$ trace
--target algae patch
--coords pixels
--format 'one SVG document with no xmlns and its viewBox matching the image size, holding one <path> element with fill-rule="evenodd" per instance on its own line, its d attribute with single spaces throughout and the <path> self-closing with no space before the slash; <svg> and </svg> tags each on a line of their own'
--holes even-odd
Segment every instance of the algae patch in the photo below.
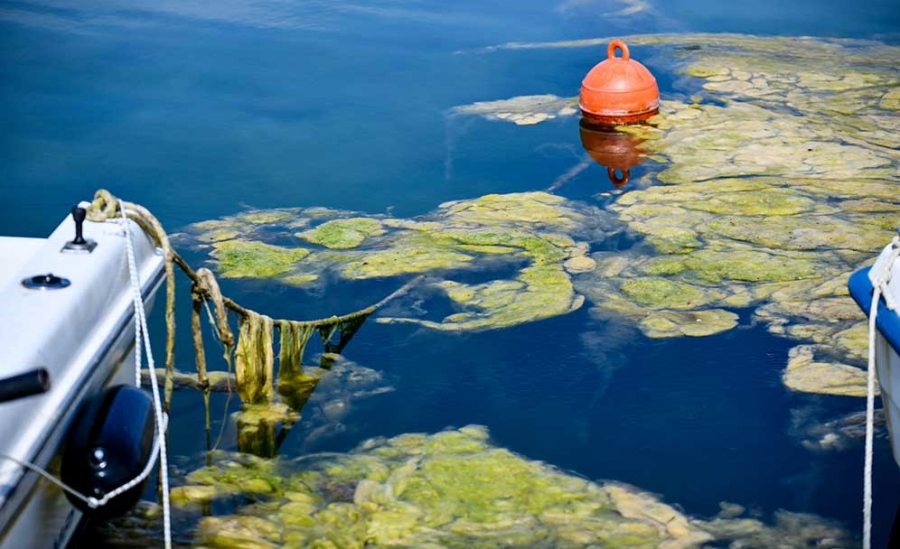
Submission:
<svg viewBox="0 0 900 549">
<path fill-rule="evenodd" d="M 509 122 L 519 125 L 532 125 L 547 121 L 562 116 L 571 116 L 578 113 L 578 98 L 563 98 L 551 94 L 541 95 L 520 96 L 502 100 L 479 102 L 468 105 L 454 107 L 450 112 L 451 116 L 473 115 L 478 116 L 491 120 L 497 120 Z"/>
<path fill-rule="evenodd" d="M 324 223 L 311 230 L 297 234 L 306 241 L 332 249 L 348 249 L 357 247 L 368 237 L 383 234 L 384 232 L 379 221 L 367 218 L 349 218 L 331 220 Z"/>
<path fill-rule="evenodd" d="M 754 518 L 745 518 L 743 506 L 724 503 L 720 514 L 708 520 L 691 517 L 651 494 L 618 482 L 594 482 L 565 473 L 492 444 L 485 427 L 469 426 L 430 435 L 417 433 L 367 440 L 350 452 L 303 456 L 294 462 L 281 459 L 264 459 L 237 453 L 216 452 L 210 464 L 184 476 L 183 485 L 173 490 L 173 502 L 184 510 L 230 500 L 236 507 L 233 514 L 201 518 L 192 531 L 194 546 L 212 548 L 257 547 L 463 547 L 486 548 L 515 547 L 615 547 L 685 549 L 730 542 L 736 547 L 841 546 L 852 544 L 849 533 L 818 516 L 779 511 L 772 526 Z M 144 513 L 103 526 L 106 539 L 126 539 L 128 530 L 136 540 L 156 532 L 137 529 L 145 525 Z"/>
<path fill-rule="evenodd" d="M 325 271 L 345 280 L 399 277 L 423 273 L 431 277 L 427 286 L 447 294 L 456 312 L 439 319 L 412 317 L 380 318 L 380 322 L 413 323 L 440 330 L 459 331 L 497 329 L 565 314 L 581 306 L 583 298 L 574 291 L 570 272 L 588 272 L 594 261 L 586 256 L 588 242 L 603 238 L 609 227 L 609 216 L 596 208 L 543 192 L 496 194 L 441 204 L 434 213 L 410 220 L 323 209 L 296 210 L 288 220 L 279 209 L 272 224 L 248 224 L 240 215 L 192 226 L 189 232 L 200 246 L 211 245 L 220 270 L 227 276 L 278 278 L 289 285 L 310 286 L 323 281 Z M 489 268 L 517 270 L 510 278 L 501 278 L 473 286 L 454 280 L 454 271 L 474 271 Z M 309 243 L 324 247 L 324 251 L 276 246 L 266 241 L 289 234 L 294 226 L 306 228 L 295 236 Z M 241 240 L 222 240 L 224 231 L 240 232 Z M 254 216 L 265 219 L 265 211 L 255 211 Z"/>
<path fill-rule="evenodd" d="M 310 254 L 309 250 L 301 248 L 288 248 L 257 242 L 241 240 L 226 240 L 215 243 L 212 255 L 218 261 L 218 269 L 225 278 L 272 278 L 290 272 L 295 264 Z"/>
<path fill-rule="evenodd" d="M 790 383 L 791 388 L 846 394 L 859 378 L 846 369 L 861 366 L 864 341 L 853 335 L 863 317 L 845 292 L 846 276 L 872 257 L 889 240 L 900 206 L 897 197 L 900 121 L 896 116 L 899 49 L 874 42 L 733 35 L 686 34 L 628 37 L 629 44 L 651 46 L 670 58 L 694 92 L 691 102 L 667 99 L 649 124 L 619 128 L 643 138 L 642 148 L 662 165 L 659 173 L 647 177 L 662 185 L 639 187 L 613 198 L 606 211 L 546 193 L 490 195 L 443 204 L 430 214 L 410 220 L 318 209 L 272 211 L 276 223 L 264 226 L 241 220 L 240 215 L 194 227 L 198 243 L 220 247 L 236 231 L 245 241 L 266 241 L 272 234 L 293 235 L 323 246 L 276 276 L 300 284 L 322 283 L 325 270 L 347 280 L 429 274 L 429 287 L 447 298 L 455 311 L 441 319 L 412 313 L 378 321 L 414 323 L 439 330 L 478 330 L 499 328 L 564 314 L 588 299 L 596 318 L 622 317 L 653 338 L 712 335 L 737 326 L 737 308 L 752 308 L 754 322 L 763 322 L 772 333 L 797 340 L 799 344 L 831 344 L 830 357 L 813 363 L 841 365 L 823 372 L 850 374 L 837 383 Z M 573 111 L 577 100 L 548 96 L 527 96 L 457 107 L 450 116 L 478 116 L 521 124 L 538 122 Z M 622 231 L 637 243 L 624 251 L 587 254 L 588 247 Z M 457 273 L 513 266 L 514 274 L 478 284 L 465 283 Z M 608 43 L 605 39 L 551 44 L 517 44 L 508 48 L 578 47 Z M 371 233 L 350 226 L 352 220 L 368 219 Z M 255 211 L 250 219 L 265 219 L 266 212 Z"/>
<path fill-rule="evenodd" d="M 641 243 L 624 253 L 594 255 L 599 267 L 592 274 L 575 277 L 576 288 L 594 303 L 593 313 L 598 317 L 621 316 L 632 319 L 650 338 L 706 335 L 737 325 L 723 316 L 724 308 L 754 308 L 754 321 L 764 323 L 772 333 L 815 345 L 823 359 L 813 360 L 808 345 L 793 350 L 783 379 L 788 387 L 799 391 L 847 395 L 864 394 L 863 357 L 865 339 L 859 337 L 863 316 L 846 293 L 846 276 L 872 258 L 890 237 L 890 230 L 896 223 L 900 123 L 891 110 L 900 78 L 895 60 L 900 49 L 872 42 L 701 34 L 640 36 L 627 39 L 629 43 L 658 47 L 681 62 L 681 72 L 697 80 L 703 91 L 692 102 L 663 101 L 659 114 L 647 125 L 620 127 L 645 139 L 644 148 L 664 163 L 655 178 L 662 185 L 626 192 L 609 207 Z M 710 329 L 688 331 L 686 314 L 703 314 Z M 565 43 L 558 47 L 580 47 L 585 43 Z M 827 61 L 836 58 L 844 60 L 839 66 Z"/>
</svg>

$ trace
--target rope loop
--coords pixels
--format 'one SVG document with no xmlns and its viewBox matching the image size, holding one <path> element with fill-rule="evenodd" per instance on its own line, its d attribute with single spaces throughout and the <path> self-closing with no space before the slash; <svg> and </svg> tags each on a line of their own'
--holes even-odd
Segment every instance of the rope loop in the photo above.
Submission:
<svg viewBox="0 0 900 549">
<path fill-rule="evenodd" d="M 95 192 L 94 198 L 90 206 L 87 210 L 87 220 L 95 222 L 104 222 L 110 219 L 121 217 L 119 200 L 115 197 L 107 189 L 100 189 Z"/>
<path fill-rule="evenodd" d="M 234 345 L 234 336 L 228 322 L 225 300 L 218 283 L 212 271 L 206 268 L 199 268 L 197 272 L 198 279 L 195 284 L 204 299 L 212 301 L 214 306 L 215 316 L 215 327 L 219 338 L 225 347 L 230 347 Z"/>
</svg>

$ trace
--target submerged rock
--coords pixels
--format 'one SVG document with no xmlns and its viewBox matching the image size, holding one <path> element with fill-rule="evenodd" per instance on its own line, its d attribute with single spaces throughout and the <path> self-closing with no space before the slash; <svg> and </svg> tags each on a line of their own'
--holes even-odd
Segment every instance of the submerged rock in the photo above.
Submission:
<svg viewBox="0 0 900 549">
<path fill-rule="evenodd" d="M 840 451 L 854 447 L 859 447 L 866 435 L 866 411 L 854 412 L 826 421 L 818 420 L 818 410 L 807 407 L 799 409 L 792 410 L 792 432 L 808 450 L 824 452 L 829 451 Z M 874 436 L 878 438 L 887 438 L 888 434 L 883 409 L 876 409 L 873 416 Z"/>
<path fill-rule="evenodd" d="M 236 424 L 238 448 L 242 452 L 264 457 L 271 457 L 277 454 L 287 431 L 293 429 L 299 430 L 303 448 L 308 448 L 331 436 L 345 431 L 344 419 L 357 401 L 394 391 L 382 372 L 360 365 L 337 354 L 325 353 L 319 358 L 319 366 L 303 365 L 289 371 L 283 369 L 279 372 L 277 388 L 278 397 L 275 401 L 258 404 L 244 404 L 241 409 L 232 416 Z"/>
<path fill-rule="evenodd" d="M 575 274 L 593 271 L 596 267 L 596 261 L 589 257 L 583 256 L 576 256 L 569 259 L 564 263 L 564 268 L 570 273 Z"/>
<path fill-rule="evenodd" d="M 344 419 L 359 401 L 391 392 L 394 388 L 383 372 L 358 364 L 343 357 L 336 356 L 328 368 L 304 367 L 303 377 L 290 384 L 279 385 L 279 392 L 289 401 L 299 395 L 308 399 L 308 404 L 304 401 L 304 418 L 300 426 L 304 449 L 308 449 L 332 436 L 345 431 Z M 311 379 L 316 379 L 315 384 L 309 388 L 309 392 L 297 391 L 297 387 Z"/>
<path fill-rule="evenodd" d="M 775 524 L 771 527 L 754 518 L 719 518 L 702 523 L 701 527 L 717 539 L 732 542 L 728 547 L 741 548 L 758 548 L 815 547 L 836 549 L 857 546 L 851 535 L 838 524 L 812 514 L 791 512 L 779 509 L 775 514 Z"/>
</svg>

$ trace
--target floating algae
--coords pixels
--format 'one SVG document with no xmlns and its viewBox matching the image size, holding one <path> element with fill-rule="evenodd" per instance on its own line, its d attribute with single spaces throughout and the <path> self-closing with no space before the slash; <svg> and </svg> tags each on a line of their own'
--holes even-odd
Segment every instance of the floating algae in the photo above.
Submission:
<svg viewBox="0 0 900 549">
<path fill-rule="evenodd" d="M 703 337 L 732 329 L 738 324 L 738 316 L 732 312 L 720 309 L 706 309 L 695 311 L 661 311 L 651 313 L 642 320 L 639 325 L 647 336 L 653 338 L 663 338 L 677 336 Z"/>
<path fill-rule="evenodd" d="M 625 317 L 650 337 L 706 336 L 736 327 L 738 316 L 729 309 L 752 307 L 754 321 L 764 323 L 771 332 L 808 344 L 831 344 L 827 358 L 810 361 L 820 373 L 839 375 L 834 383 L 803 376 L 797 362 L 786 378 L 794 389 L 857 395 L 859 376 L 849 369 L 860 365 L 865 342 L 859 335 L 862 317 L 846 293 L 846 278 L 888 240 L 900 207 L 897 194 L 900 124 L 895 111 L 900 72 L 895 62 L 900 49 L 874 42 L 697 34 L 629 37 L 630 44 L 651 46 L 680 61 L 685 84 L 701 88 L 693 103 L 666 100 L 651 124 L 619 128 L 645 139 L 641 147 L 663 165 L 654 179 L 663 184 L 622 194 L 609 208 L 620 224 L 615 226 L 600 211 L 544 193 L 493 195 L 443 205 L 431 215 L 409 221 L 374 215 L 386 234 L 367 237 L 352 249 L 315 251 L 281 277 L 316 277 L 327 268 L 350 280 L 424 273 L 434 276 L 430 285 L 446 295 L 459 311 L 442 319 L 382 318 L 380 322 L 411 322 L 441 330 L 476 330 L 504 327 L 567 313 L 579 306 L 585 295 L 596 318 Z M 505 119 L 557 112 L 566 100 L 549 95 L 462 106 L 452 113 Z M 524 260 L 529 263 L 511 277 L 479 284 L 460 283 L 447 273 Z M 357 213 L 293 209 L 293 219 L 280 221 L 284 229 L 360 217 Z M 623 228 L 639 242 L 626 251 L 588 255 L 586 247 Z M 199 242 L 223 243 L 224 231 L 251 227 L 236 216 L 229 222 L 193 228 Z M 507 48 L 607 46 L 605 40 L 546 44 L 517 44 Z M 265 241 L 263 231 L 237 230 L 245 240 Z"/>
<path fill-rule="evenodd" d="M 863 397 L 867 395 L 866 384 L 866 372 L 858 368 L 836 362 L 826 362 L 816 361 L 814 356 L 815 346 L 811 345 L 799 345 L 790 350 L 787 368 L 784 370 L 783 379 L 786 386 L 794 390 L 808 392 Z"/>
<path fill-rule="evenodd" d="M 212 255 L 218 260 L 218 269 L 225 278 L 270 278 L 289 272 L 293 265 L 309 255 L 310 251 L 300 248 L 291 249 L 257 242 L 250 242 L 236 239 L 232 240 L 223 239 L 224 234 L 234 234 L 216 231 L 217 240 L 214 246 L 215 250 Z"/>
<path fill-rule="evenodd" d="M 643 148 L 665 162 L 656 179 L 664 185 L 623 194 L 611 208 L 643 244 L 621 254 L 594 255 L 599 269 L 575 278 L 576 288 L 594 302 L 594 315 L 631 317 L 650 338 L 713 334 L 716 329 L 687 332 L 673 315 L 709 313 L 727 308 L 755 307 L 754 320 L 766 323 L 772 333 L 815 344 L 825 360 L 813 360 L 811 346 L 795 348 L 783 379 L 790 389 L 844 395 L 865 395 L 865 376 L 861 369 L 865 347 L 863 317 L 846 292 L 846 277 L 882 247 L 896 221 L 898 120 L 887 111 L 900 80 L 895 60 L 900 50 L 877 43 L 723 35 L 639 36 L 628 43 L 664 46 L 698 45 L 701 50 L 678 48 L 670 51 L 686 60 L 682 72 L 703 81 L 704 94 L 719 104 L 666 102 L 650 125 L 619 128 L 647 139 Z M 718 325 L 723 330 L 736 326 L 736 321 Z M 839 66 L 825 59 L 843 59 Z"/>
<path fill-rule="evenodd" d="M 885 243 L 896 223 L 900 122 L 894 114 L 900 74 L 895 61 L 900 49 L 874 42 L 697 34 L 627 37 L 629 44 L 654 46 L 685 61 L 680 72 L 701 80 L 703 93 L 697 100 L 712 99 L 715 103 L 664 101 L 660 114 L 648 125 L 621 127 L 645 140 L 644 149 L 665 164 L 655 179 L 669 185 L 626 193 L 611 207 L 632 232 L 643 237 L 643 245 L 623 253 L 595 255 L 599 268 L 575 278 L 576 289 L 594 303 L 594 315 L 630 317 L 649 337 L 707 335 L 735 327 L 737 316 L 721 308 L 756 307 L 755 319 L 767 323 L 772 332 L 803 341 L 833 344 L 828 361 L 796 360 L 785 376 L 789 386 L 801 390 L 839 394 L 861 394 L 863 378 L 853 365 L 860 365 L 866 341 L 859 336 L 862 316 L 845 292 L 846 277 Z M 608 39 L 539 44 L 509 44 L 487 50 L 607 46 Z M 704 329 L 686 329 L 692 319 Z"/>
<path fill-rule="evenodd" d="M 346 219 L 337 219 L 328 221 L 310 230 L 297 234 L 302 238 L 312 243 L 333 249 L 346 249 L 358 247 L 368 237 L 385 233 L 378 220 L 366 218 L 348 218 Z"/>
<path fill-rule="evenodd" d="M 733 547 L 853 547 L 849 533 L 817 516 L 778 511 L 774 526 L 742 516 L 743 507 L 725 503 L 722 513 L 708 521 L 689 517 L 655 496 L 628 485 L 614 482 L 597 483 L 573 476 L 491 444 L 485 427 L 470 426 L 431 435 L 411 434 L 367 440 L 350 453 L 303 456 L 293 462 L 224 452 L 215 453 L 211 464 L 187 475 L 181 487 L 173 489 L 173 502 L 180 508 L 176 516 L 216 501 L 239 506 L 232 515 L 202 518 L 193 530 L 193 545 L 208 548 L 267 547 L 393 547 L 498 548 L 615 547 L 685 549 L 732 541 Z M 131 517 L 102 527 L 107 538 L 122 539 L 125 527 L 141 531 L 141 520 Z"/>
<path fill-rule="evenodd" d="M 243 239 L 255 241 L 286 233 L 292 225 L 346 226 L 341 223 L 352 221 L 353 226 L 368 226 L 371 230 L 352 247 L 324 244 L 329 250 L 312 252 L 280 279 L 290 283 L 291 277 L 302 275 L 318 278 L 323 271 L 330 270 L 342 278 L 351 280 L 402 276 L 424 273 L 432 276 L 430 286 L 446 294 L 459 312 L 438 320 L 415 318 L 378 318 L 379 322 L 414 323 L 436 329 L 454 331 L 500 328 L 565 314 L 581 306 L 583 298 L 575 293 L 569 273 L 589 271 L 594 261 L 586 256 L 588 243 L 602 237 L 608 227 L 608 216 L 597 209 L 542 192 L 493 195 L 442 204 L 434 213 L 412 220 L 378 216 L 365 218 L 356 213 L 315 209 L 315 216 L 305 217 L 307 210 L 302 210 L 290 220 L 273 225 L 249 227 L 237 216 L 211 223 L 207 222 L 189 229 L 201 246 L 210 241 L 209 232 L 226 230 L 234 223 L 240 224 Z M 477 285 L 470 285 L 448 279 L 448 274 L 456 270 L 474 270 L 494 265 L 518 267 L 518 273 L 510 279 L 500 279 Z M 299 235 L 308 241 L 316 228 Z M 215 242 L 214 246 L 227 245 L 228 240 Z M 334 241 L 347 242 L 343 236 Z"/>
<path fill-rule="evenodd" d="M 530 96 L 521 96 L 502 100 L 479 102 L 468 105 L 454 107 L 450 112 L 451 116 L 473 115 L 478 116 L 491 120 L 498 120 L 511 122 L 517 125 L 532 125 L 547 121 L 562 116 L 572 116 L 578 112 L 578 98 L 563 98 L 553 95 L 532 95 Z"/>
</svg>

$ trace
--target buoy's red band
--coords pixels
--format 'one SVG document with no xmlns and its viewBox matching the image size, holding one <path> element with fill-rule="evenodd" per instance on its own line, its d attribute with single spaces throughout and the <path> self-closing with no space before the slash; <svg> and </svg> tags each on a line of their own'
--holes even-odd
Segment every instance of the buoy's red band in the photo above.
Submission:
<svg viewBox="0 0 900 549">
<path fill-rule="evenodd" d="M 593 113 L 582 108 L 582 116 L 590 122 L 603 126 L 611 126 L 623 124 L 630 124 L 643 121 L 650 118 L 658 113 L 658 108 L 632 113 L 609 113 L 605 114 Z"/>
</svg>

